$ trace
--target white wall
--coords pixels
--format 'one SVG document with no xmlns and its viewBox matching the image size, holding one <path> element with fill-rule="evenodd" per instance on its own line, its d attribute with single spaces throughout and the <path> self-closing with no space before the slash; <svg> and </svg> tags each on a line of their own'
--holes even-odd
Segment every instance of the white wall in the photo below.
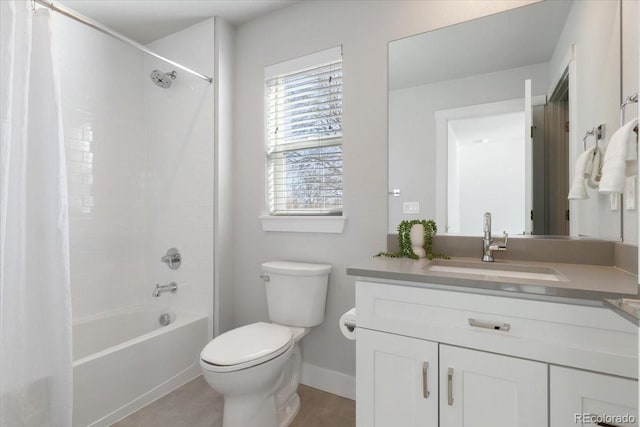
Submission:
<svg viewBox="0 0 640 427">
<path fill-rule="evenodd" d="M 567 55 L 571 45 L 575 45 L 576 79 L 577 93 L 570 93 L 571 101 L 576 107 L 576 134 L 571 136 L 570 154 L 575 160 L 583 150 L 582 138 L 586 131 L 601 123 L 605 124 L 606 130 L 605 140 L 608 142 L 614 130 L 618 128 L 618 111 L 620 100 L 620 77 L 619 73 L 620 55 L 620 12 L 617 2 L 599 1 L 575 1 L 572 7 L 550 63 L 550 74 L 552 78 L 559 77 L 564 70 L 563 58 Z M 596 190 L 588 189 L 589 200 L 570 201 L 570 207 L 577 229 L 571 229 L 571 235 L 584 235 L 612 239 L 619 239 L 621 234 L 620 211 L 614 212 L 610 210 L 609 195 L 600 195 Z M 594 139 L 589 137 L 588 146 L 593 146 Z M 573 176 L 573 160 L 570 175 Z"/>
<path fill-rule="evenodd" d="M 522 134 L 518 138 L 506 132 L 503 138 L 493 134 L 488 143 L 470 143 L 466 141 L 450 140 L 450 144 L 457 145 L 455 157 L 449 156 L 449 165 L 455 161 L 459 170 L 457 181 L 457 188 L 453 187 L 449 178 L 448 195 L 456 197 L 459 211 L 456 215 L 459 217 L 458 228 L 450 228 L 448 232 L 466 235 L 478 235 L 482 230 L 482 219 L 485 212 L 492 212 L 492 228 L 494 235 L 499 236 L 504 230 L 511 235 L 522 234 L 525 229 L 525 156 L 524 113 L 501 115 L 500 119 L 513 121 Z M 481 130 L 476 137 L 480 139 L 483 135 Z M 450 219 L 452 213 L 450 210 L 448 214 Z"/>
<path fill-rule="evenodd" d="M 180 70 L 169 89 L 160 88 L 147 78 L 150 72 L 155 69 L 165 72 L 174 70 L 171 66 L 147 55 L 144 65 L 145 120 L 147 129 L 147 170 L 145 192 L 147 205 L 148 241 L 144 258 L 149 273 L 148 284 L 149 296 L 156 282 L 162 285 L 175 281 L 179 286 L 177 294 L 165 294 L 158 298 L 150 298 L 153 303 L 169 304 L 176 308 L 208 314 L 213 319 L 213 295 L 214 161 L 214 85 Z M 214 73 L 214 19 L 208 19 L 150 44 L 149 49 L 211 77 Z M 177 247 L 182 253 L 182 264 L 178 270 L 170 270 L 160 259 L 170 247 Z M 210 322 L 210 336 L 214 330 Z"/>
<path fill-rule="evenodd" d="M 145 294 L 150 295 L 151 289 L 142 260 L 145 252 L 145 224 L 144 179 L 146 167 L 146 143 L 143 116 L 143 59 L 141 53 L 90 28 L 54 13 L 55 25 L 54 39 L 57 47 L 57 59 L 60 67 L 64 129 L 69 173 L 71 279 L 73 314 L 75 318 L 139 303 Z"/>
<path fill-rule="evenodd" d="M 259 279 L 261 262 L 280 259 L 312 261 L 332 264 L 325 322 L 313 330 L 302 342 L 304 363 L 308 365 L 302 380 L 340 393 L 351 385 L 355 371 L 355 344 L 341 337 L 337 325 L 339 316 L 354 305 L 354 278 L 346 276 L 345 267 L 366 259 L 386 247 L 387 214 L 387 43 L 391 40 L 529 3 L 525 1 L 494 1 L 490 2 L 456 1 L 429 2 L 425 1 L 314 1 L 298 3 L 238 27 L 236 35 L 234 201 L 234 290 L 233 301 L 235 324 L 240 325 L 268 319 L 263 280 Z M 344 212 L 348 220 L 343 234 L 278 233 L 262 231 L 257 217 L 264 212 L 263 70 L 266 66 L 334 46 L 343 44 L 344 88 Z M 310 369 L 309 365 L 330 370 Z M 331 371 L 347 375 L 331 375 Z"/>
<path fill-rule="evenodd" d="M 388 233 L 395 233 L 399 221 L 426 218 L 435 218 L 436 214 L 435 202 L 436 198 L 436 111 L 480 104 L 524 98 L 524 79 L 532 79 L 532 95 L 545 94 L 548 87 L 548 63 L 542 63 L 524 67 L 398 90 L 389 91 L 389 189 L 400 188 L 401 197 L 389 197 L 389 216 Z M 421 210 L 419 214 L 402 214 L 402 203 L 410 201 L 419 201 Z M 482 234 L 482 217 L 479 217 L 477 230 L 473 234 Z"/>
</svg>

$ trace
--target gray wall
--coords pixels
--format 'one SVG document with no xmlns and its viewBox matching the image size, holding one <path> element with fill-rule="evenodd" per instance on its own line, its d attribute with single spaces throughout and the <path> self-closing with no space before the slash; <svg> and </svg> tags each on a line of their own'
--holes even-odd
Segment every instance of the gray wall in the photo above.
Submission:
<svg viewBox="0 0 640 427">
<path fill-rule="evenodd" d="M 532 92 L 533 96 L 546 94 L 548 86 L 548 62 L 512 69 L 430 84 L 389 91 L 389 189 L 396 188 L 401 190 L 401 197 L 390 197 L 388 233 L 396 233 L 399 221 L 426 218 L 436 219 L 436 124 L 435 115 L 436 111 L 456 108 L 473 105 L 524 98 L 524 79 L 532 79 Z M 420 214 L 403 214 L 403 202 L 416 201 L 420 203 Z M 477 221 L 479 225 L 475 234 L 482 234 L 481 221 Z M 441 232 L 446 232 L 444 225 L 439 223 Z"/>
<path fill-rule="evenodd" d="M 354 305 L 354 278 L 345 275 L 346 266 L 362 261 L 386 247 L 387 207 L 387 43 L 395 39 L 530 3 L 532 1 L 495 1 L 489 2 L 455 1 L 308 1 L 299 3 L 238 27 L 236 34 L 235 91 L 234 190 L 233 211 L 234 323 L 238 326 L 267 319 L 264 283 L 259 279 L 261 262 L 272 260 L 305 260 L 332 264 L 325 324 L 315 328 L 303 341 L 303 355 L 305 363 L 355 376 L 355 344 L 341 337 L 337 325 L 339 315 Z M 348 219 L 342 235 L 262 232 L 258 217 L 264 210 L 263 70 L 266 66 L 341 44 L 343 45 L 344 91 L 344 212 Z"/>
</svg>

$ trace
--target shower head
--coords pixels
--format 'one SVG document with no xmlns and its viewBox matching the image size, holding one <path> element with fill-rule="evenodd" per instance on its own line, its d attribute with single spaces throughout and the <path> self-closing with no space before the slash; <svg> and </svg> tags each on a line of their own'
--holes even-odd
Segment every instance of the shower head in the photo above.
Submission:
<svg viewBox="0 0 640 427">
<path fill-rule="evenodd" d="M 166 89 L 171 86 L 172 82 L 177 76 L 176 70 L 169 73 L 164 73 L 158 70 L 153 70 L 150 75 L 151 80 L 158 86 Z"/>
</svg>

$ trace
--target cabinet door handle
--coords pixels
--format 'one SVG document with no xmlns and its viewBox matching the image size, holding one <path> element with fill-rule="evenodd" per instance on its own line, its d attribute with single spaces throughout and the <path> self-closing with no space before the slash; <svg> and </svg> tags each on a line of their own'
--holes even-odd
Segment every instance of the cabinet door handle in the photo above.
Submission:
<svg viewBox="0 0 640 427">
<path fill-rule="evenodd" d="M 498 330 L 508 332 L 510 329 L 510 324 L 506 323 L 496 324 L 475 319 L 469 318 L 468 321 L 470 326 L 475 327 L 494 330 Z"/>
<path fill-rule="evenodd" d="M 453 383 L 453 377 L 454 369 L 452 368 L 448 368 L 447 382 L 448 386 L 448 405 L 451 406 L 453 405 L 453 386 L 452 381 Z"/>
<path fill-rule="evenodd" d="M 422 368 L 423 394 L 423 398 L 426 398 L 425 399 L 429 397 L 430 393 L 428 389 L 428 371 L 429 363 L 427 362 L 423 362 Z"/>
</svg>

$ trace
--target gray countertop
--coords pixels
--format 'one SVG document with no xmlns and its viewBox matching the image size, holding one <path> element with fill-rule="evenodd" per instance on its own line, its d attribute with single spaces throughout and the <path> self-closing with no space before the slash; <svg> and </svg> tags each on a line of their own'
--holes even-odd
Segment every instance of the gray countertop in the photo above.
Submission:
<svg viewBox="0 0 640 427">
<path fill-rule="evenodd" d="M 403 258 L 393 258 L 377 257 L 347 268 L 348 275 L 374 279 L 411 282 L 416 286 L 438 285 L 455 291 L 498 294 L 502 296 L 589 305 L 605 305 L 604 300 L 633 299 L 639 298 L 638 277 L 613 266 L 599 266 L 580 264 L 553 263 L 512 260 L 506 261 L 502 259 L 491 264 L 498 268 L 516 266 L 525 267 L 541 267 L 553 269 L 567 280 L 559 281 L 500 277 L 489 275 L 454 273 L 441 271 L 432 271 L 428 268 L 435 262 L 439 265 L 463 263 L 478 263 L 478 267 L 486 268 L 487 263 L 482 263 L 479 259 L 455 257 L 450 260 L 438 260 L 430 261 L 426 259 L 414 260 Z M 626 312 L 623 317 L 631 320 Z M 605 304 L 611 308 L 616 308 L 610 304 Z"/>
</svg>

